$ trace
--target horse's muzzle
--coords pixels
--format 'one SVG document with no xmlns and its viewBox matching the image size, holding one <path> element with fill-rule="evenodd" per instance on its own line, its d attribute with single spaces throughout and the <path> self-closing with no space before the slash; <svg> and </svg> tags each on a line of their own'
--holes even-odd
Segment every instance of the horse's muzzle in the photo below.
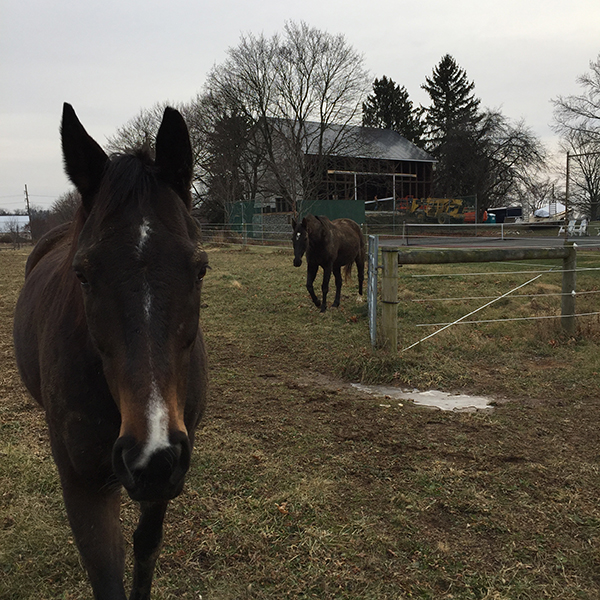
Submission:
<svg viewBox="0 0 600 600">
<path fill-rule="evenodd" d="M 126 489 L 130 497 L 136 501 L 152 501 L 169 500 L 179 495 L 183 488 L 185 476 L 189 468 L 191 455 L 191 446 L 187 435 L 181 431 L 170 436 L 170 445 L 166 448 L 159 449 L 152 453 L 148 459 L 142 462 L 140 458 L 142 454 L 140 445 L 133 436 L 121 436 L 114 445 L 112 459 L 114 472 L 121 483 Z"/>
<path fill-rule="evenodd" d="M 293 265 L 296 267 L 300 267 L 302 263 L 302 259 L 300 258 L 294 258 Z"/>
</svg>

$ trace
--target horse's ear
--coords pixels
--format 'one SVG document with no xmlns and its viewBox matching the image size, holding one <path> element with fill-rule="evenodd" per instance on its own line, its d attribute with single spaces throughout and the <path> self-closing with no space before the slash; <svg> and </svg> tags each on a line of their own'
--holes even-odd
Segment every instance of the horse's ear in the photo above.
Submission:
<svg viewBox="0 0 600 600">
<path fill-rule="evenodd" d="M 106 165 L 109 159 L 97 142 L 91 138 L 82 125 L 70 104 L 64 102 L 61 126 L 61 139 L 65 170 L 68 177 L 80 193 L 84 207 L 88 212 L 92 209 L 93 195 L 99 186 Z"/>
<path fill-rule="evenodd" d="M 297 225 L 297 221 L 293 218 L 292 219 L 292 224 L 293 230 L 295 230 Z"/>
<path fill-rule="evenodd" d="M 187 125 L 179 112 L 171 107 L 167 107 L 164 112 L 163 119 L 156 137 L 156 156 L 155 163 L 159 170 L 160 177 L 167 183 L 172 186 L 185 203 L 187 208 L 191 211 L 191 199 L 190 190 L 193 174 L 193 163 L 192 150 Z"/>
<path fill-rule="evenodd" d="M 302 228 L 303 226 L 306 230 L 307 225 L 307 222 L 306 217 L 304 217 L 301 224 L 302 224 Z"/>
</svg>

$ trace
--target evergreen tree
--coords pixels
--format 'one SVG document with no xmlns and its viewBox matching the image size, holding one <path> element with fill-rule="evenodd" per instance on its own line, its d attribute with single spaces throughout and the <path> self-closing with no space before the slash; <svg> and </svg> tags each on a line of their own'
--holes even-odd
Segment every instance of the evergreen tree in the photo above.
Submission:
<svg viewBox="0 0 600 600">
<path fill-rule="evenodd" d="M 427 91 L 431 99 L 431 105 L 425 110 L 427 148 L 438 161 L 433 182 L 433 195 L 440 197 L 451 197 L 476 195 L 480 216 L 485 209 L 501 205 L 518 196 L 521 189 L 530 184 L 532 174 L 544 165 L 544 152 L 540 142 L 522 122 L 512 123 L 498 111 L 480 110 L 480 100 L 474 96 L 474 83 L 469 81 L 465 72 L 450 55 L 445 55 L 422 87 Z"/>
<path fill-rule="evenodd" d="M 388 129 L 394 130 L 415 144 L 420 145 L 423 128 L 418 111 L 414 107 L 404 86 L 400 86 L 384 75 L 381 79 L 375 79 L 373 85 L 373 93 L 369 95 L 363 105 L 363 126 Z"/>
<path fill-rule="evenodd" d="M 426 121 L 428 142 L 434 149 L 455 131 L 473 131 L 482 118 L 479 109 L 480 100 L 474 97 L 473 92 L 475 86 L 473 82 L 468 81 L 466 71 L 458 66 L 454 58 L 447 54 L 441 60 L 438 66 L 433 69 L 432 78 L 426 77 L 426 83 L 421 86 L 429 95 L 431 99 L 431 104 L 426 112 Z"/>
<path fill-rule="evenodd" d="M 474 83 L 468 80 L 465 70 L 459 67 L 454 58 L 447 53 L 433 70 L 432 77 L 426 77 L 426 83 L 421 86 L 430 96 L 431 104 L 426 110 L 425 124 L 426 128 L 426 147 L 438 161 L 434 183 L 434 194 L 440 196 L 449 196 L 468 195 L 474 193 L 476 184 L 472 175 L 473 171 L 472 167 L 478 154 L 478 127 L 484 115 L 479 111 L 480 100 L 473 95 Z"/>
</svg>

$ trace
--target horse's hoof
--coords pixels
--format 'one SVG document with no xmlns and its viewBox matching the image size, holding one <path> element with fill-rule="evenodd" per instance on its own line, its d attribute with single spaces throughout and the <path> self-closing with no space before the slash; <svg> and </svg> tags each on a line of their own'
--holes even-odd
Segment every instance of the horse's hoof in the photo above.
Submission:
<svg viewBox="0 0 600 600">
<path fill-rule="evenodd" d="M 315 306 L 318 308 L 320 308 L 322 304 L 321 301 L 317 301 L 319 300 L 315 301 L 314 302 Z"/>
<path fill-rule="evenodd" d="M 320 309 L 320 313 L 325 313 L 326 311 L 326 305 L 323 304 Z"/>
<path fill-rule="evenodd" d="M 333 308 L 338 308 L 340 304 L 338 303 L 340 302 L 336 303 L 335 302 L 330 306 Z"/>
</svg>

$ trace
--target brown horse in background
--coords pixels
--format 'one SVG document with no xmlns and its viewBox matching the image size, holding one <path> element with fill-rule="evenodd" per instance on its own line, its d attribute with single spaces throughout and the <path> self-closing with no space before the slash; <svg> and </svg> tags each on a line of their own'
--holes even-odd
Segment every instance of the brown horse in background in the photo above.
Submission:
<svg viewBox="0 0 600 600">
<path fill-rule="evenodd" d="M 365 255 L 365 246 L 362 232 L 357 223 L 350 219 L 343 218 L 332 221 L 324 216 L 314 216 L 309 214 L 299 222 L 292 220 L 293 232 L 292 240 L 294 249 L 294 266 L 299 267 L 302 263 L 302 257 L 306 252 L 307 270 L 307 278 L 306 287 L 316 307 L 320 307 L 320 312 L 326 312 L 326 301 L 330 278 L 333 271 L 336 285 L 336 294 L 332 307 L 338 307 L 340 303 L 342 281 L 341 268 L 345 266 L 345 277 L 349 277 L 353 263 L 356 263 L 358 273 L 359 295 L 363 290 Z M 322 292 L 322 300 L 318 299 L 315 293 L 313 284 L 320 265 L 323 269 Z"/>
<path fill-rule="evenodd" d="M 59 471 L 68 518 L 97 600 L 125 600 L 123 583 L 125 555 L 119 515 L 122 485 L 142 509 L 134 540 L 134 574 L 130 599 L 149 599 L 155 563 L 160 551 L 164 518 L 168 502 L 182 491 L 194 441 L 194 435 L 204 410 L 207 380 L 207 360 L 199 322 L 201 283 L 207 268 L 207 255 L 199 248 L 200 229 L 190 214 L 191 204 L 192 153 L 186 124 L 177 110 L 166 108 L 157 136 L 155 160 L 145 151 L 109 158 L 82 126 L 70 105 L 64 104 L 61 132 L 66 173 L 81 194 L 82 202 L 73 224 L 55 229 L 39 242 L 27 262 L 25 283 L 15 310 L 14 339 L 18 366 L 25 385 L 45 411 L 54 459 Z"/>
</svg>

